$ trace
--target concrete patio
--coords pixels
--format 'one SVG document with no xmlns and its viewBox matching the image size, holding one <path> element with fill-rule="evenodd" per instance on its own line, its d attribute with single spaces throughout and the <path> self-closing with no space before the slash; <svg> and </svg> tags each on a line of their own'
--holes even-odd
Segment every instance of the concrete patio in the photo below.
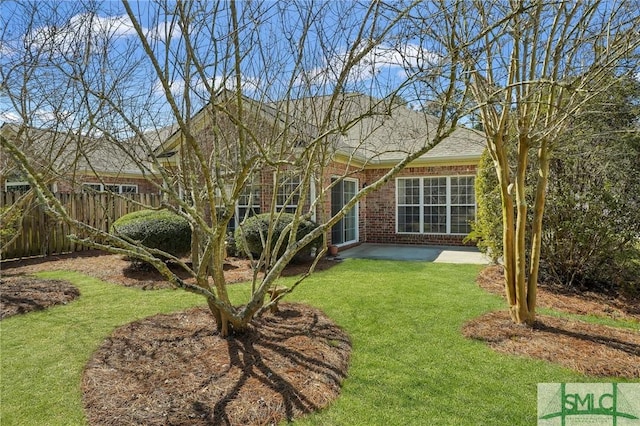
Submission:
<svg viewBox="0 0 640 426">
<path fill-rule="evenodd" d="M 490 263 L 488 258 L 475 247 L 410 245 L 377 244 L 365 243 L 358 246 L 340 251 L 338 256 L 342 258 L 353 258 L 376 259 L 418 261 L 423 261 L 447 263 L 486 264 Z"/>
</svg>

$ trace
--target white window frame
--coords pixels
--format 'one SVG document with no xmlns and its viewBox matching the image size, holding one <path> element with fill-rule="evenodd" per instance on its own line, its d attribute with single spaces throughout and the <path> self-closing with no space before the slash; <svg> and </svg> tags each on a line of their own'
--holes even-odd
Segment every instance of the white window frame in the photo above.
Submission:
<svg viewBox="0 0 640 426">
<path fill-rule="evenodd" d="M 27 181 L 12 181 L 14 182 L 5 181 L 5 190 L 6 192 L 13 191 L 17 191 L 14 189 L 9 189 L 12 188 L 23 186 L 28 186 L 27 190 L 31 189 L 31 184 Z"/>
<path fill-rule="evenodd" d="M 138 185 L 134 184 L 118 184 L 119 190 L 119 194 L 138 194 Z M 134 190 L 132 191 L 126 191 L 125 193 L 124 189 L 125 187 L 129 187 L 130 188 Z"/>
<path fill-rule="evenodd" d="M 284 173 L 280 175 L 280 180 L 278 179 L 276 174 L 274 172 L 274 179 L 276 195 L 276 211 L 280 212 L 284 210 L 285 212 L 292 213 L 297 209 L 298 203 L 296 200 L 300 201 L 301 183 L 300 175 L 291 173 Z M 298 194 L 290 199 L 288 204 L 279 203 L 280 193 L 280 189 L 286 185 L 286 190 L 298 188 L 297 190 Z M 288 191 L 286 194 L 281 194 L 288 199 L 294 191 Z M 293 184 L 289 183 L 292 178 L 296 179 L 297 183 Z"/>
<path fill-rule="evenodd" d="M 83 191 L 87 191 L 90 192 L 92 191 L 101 192 L 103 191 L 103 185 L 99 183 L 82 182 L 82 187 Z"/>
<path fill-rule="evenodd" d="M 236 229 L 238 225 L 243 222 L 245 218 L 245 214 L 241 213 L 241 209 L 253 211 L 257 214 L 261 214 L 261 205 L 262 189 L 259 184 L 254 184 L 245 188 L 245 189 L 238 199 L 235 207 L 234 218 L 234 226 L 232 228 Z M 247 218 L 253 216 L 250 213 Z M 249 192 L 249 195 L 248 195 L 244 192 Z M 257 197 L 253 195 L 257 193 Z M 245 200 L 248 202 L 240 202 Z"/>
<path fill-rule="evenodd" d="M 451 207 L 468 207 L 473 206 L 474 210 L 474 218 L 477 214 L 477 202 L 474 195 L 474 204 L 462 203 L 452 204 L 452 199 L 451 182 L 452 178 L 475 178 L 475 175 L 453 175 L 451 176 L 406 176 L 396 178 L 396 186 L 395 211 L 396 221 L 395 228 L 396 234 L 408 234 L 413 235 L 417 234 L 430 235 L 468 235 L 468 233 L 451 232 L 452 219 L 451 212 Z M 425 224 L 424 217 L 425 207 L 432 205 L 426 204 L 424 198 L 425 181 L 431 179 L 440 179 L 446 177 L 446 205 L 446 232 L 425 232 Z M 399 181 L 404 180 L 409 180 L 411 179 L 419 179 L 419 204 L 414 204 L 400 203 Z M 400 231 L 400 220 L 399 213 L 400 207 L 419 207 L 419 230 L 415 232 L 405 231 Z"/>
<path fill-rule="evenodd" d="M 110 191 L 119 194 L 138 194 L 138 184 L 106 184 L 90 182 L 83 182 L 82 185 L 84 187 L 88 187 L 91 191 L 102 192 Z M 123 187 L 129 187 L 135 190 L 132 192 L 123 192 Z M 118 189 L 114 192 L 113 188 Z"/>
</svg>

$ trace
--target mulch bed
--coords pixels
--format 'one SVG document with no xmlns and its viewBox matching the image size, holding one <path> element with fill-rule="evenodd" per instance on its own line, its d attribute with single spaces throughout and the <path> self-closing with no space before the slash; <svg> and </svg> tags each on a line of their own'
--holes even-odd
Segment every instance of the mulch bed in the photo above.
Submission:
<svg viewBox="0 0 640 426">
<path fill-rule="evenodd" d="M 594 315 L 616 319 L 628 319 L 640 321 L 640 300 L 585 291 L 581 292 L 569 290 L 556 285 L 542 283 L 538 285 L 537 298 L 537 305 L 543 307 L 569 313 L 584 315 Z M 499 265 L 492 265 L 482 270 L 476 281 L 480 287 L 494 294 L 505 296 L 504 284 L 503 267 Z"/>
<path fill-rule="evenodd" d="M 0 280 L 0 320 L 15 315 L 48 308 L 48 307 L 61 304 L 66 304 L 80 296 L 79 290 L 68 282 L 59 280 L 46 280 L 25 276 L 3 276 Z"/>
<path fill-rule="evenodd" d="M 217 334 L 214 319 L 204 307 L 168 315 L 158 315 L 128 324 L 115 330 L 94 353 L 84 372 L 82 386 L 85 412 L 91 425 L 269 425 L 292 419 L 325 407 L 339 396 L 341 383 L 346 377 L 351 350 L 348 336 L 319 310 L 305 305 L 280 303 L 280 310 L 255 319 L 249 331 L 224 339 Z M 59 281 L 36 279 L 25 274 L 55 270 L 77 271 L 112 283 L 149 290 L 171 287 L 157 272 L 144 268 L 134 268 L 119 256 L 92 252 L 2 263 L 2 316 L 44 308 L 70 293 L 70 285 Z M 230 258 L 225 265 L 225 276 L 229 283 L 251 280 L 253 273 L 247 260 Z M 283 275 L 297 275 L 307 272 L 309 264 L 294 264 L 287 267 Z M 335 260 L 322 259 L 315 270 L 325 270 L 337 264 Z M 9 286 L 23 296 L 14 298 Z"/>
<path fill-rule="evenodd" d="M 557 363 L 582 373 L 595 376 L 612 377 L 640 378 L 640 334 L 636 331 L 587 323 L 582 321 L 537 314 L 534 326 L 530 327 L 513 323 L 507 310 L 486 314 L 467 323 L 463 328 L 463 334 L 467 337 L 487 342 L 494 350 L 504 353 L 531 357 Z M 580 293 L 559 292 L 557 288 L 540 285 L 538 291 L 538 305 L 573 314 L 591 314 L 599 316 L 636 321 L 640 320 L 639 306 L 633 301 L 588 293 Z M 477 280 L 479 286 L 493 293 L 504 295 L 504 280 L 501 266 L 490 266 L 482 271 Z"/>
<path fill-rule="evenodd" d="M 585 374 L 594 376 L 613 377 L 640 378 L 640 333 L 624 329 L 610 327 L 543 315 L 537 315 L 536 322 L 533 327 L 515 324 L 506 310 L 486 314 L 466 324 L 463 328 L 463 334 L 468 337 L 486 342 L 498 352 L 541 359 L 556 363 Z"/>
<path fill-rule="evenodd" d="M 325 407 L 339 395 L 341 383 L 346 376 L 351 348 L 347 335 L 319 310 L 305 305 L 283 303 L 279 312 L 256 319 L 252 331 L 224 339 L 215 333 L 214 320 L 207 310 L 198 308 L 170 315 L 158 315 L 120 327 L 96 351 L 85 370 L 82 385 L 85 411 L 91 425 L 256 425 L 275 424 Z"/>
<path fill-rule="evenodd" d="M 27 274 L 45 271 L 62 270 L 77 271 L 108 282 L 148 290 L 172 288 L 171 284 L 159 273 L 155 269 L 149 268 L 132 266 L 131 262 L 124 260 L 122 256 L 110 254 L 95 250 L 45 257 L 3 262 L 2 267 L 3 275 Z M 249 260 L 236 258 L 227 258 L 224 267 L 225 279 L 230 283 L 249 281 L 254 277 Z M 282 276 L 298 275 L 306 272 L 311 265 L 303 263 L 288 265 Z M 317 265 L 315 271 L 323 271 L 339 263 L 329 258 L 322 258 Z M 185 279 L 188 275 L 175 264 L 170 266 L 175 273 Z"/>
</svg>

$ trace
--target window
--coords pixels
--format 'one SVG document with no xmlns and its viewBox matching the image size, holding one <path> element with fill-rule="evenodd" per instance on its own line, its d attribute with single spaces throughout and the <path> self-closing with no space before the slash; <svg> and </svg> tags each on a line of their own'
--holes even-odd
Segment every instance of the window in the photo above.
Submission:
<svg viewBox="0 0 640 426">
<path fill-rule="evenodd" d="M 83 183 L 82 185 L 84 192 L 105 192 L 103 191 L 111 192 L 119 194 L 134 194 L 138 193 L 138 186 L 131 184 L 109 184 L 105 185 L 98 183 Z"/>
<path fill-rule="evenodd" d="M 28 182 L 24 181 L 20 181 L 16 182 L 5 182 L 5 191 L 10 192 L 25 192 L 29 190 L 30 189 L 30 185 Z"/>
<path fill-rule="evenodd" d="M 245 188 L 239 198 L 236 207 L 235 215 L 228 224 L 228 230 L 232 231 L 236 228 L 237 224 L 242 223 L 247 218 L 261 213 L 261 205 L 260 201 L 261 193 L 261 188 L 257 185 L 253 185 Z"/>
<path fill-rule="evenodd" d="M 260 205 L 261 188 L 255 185 L 250 187 L 245 188 L 242 194 L 240 195 L 236 209 L 236 214 L 240 223 L 242 221 L 246 218 L 260 213 L 261 206 Z"/>
<path fill-rule="evenodd" d="M 396 179 L 397 212 L 397 233 L 454 234 L 468 234 L 471 230 L 471 223 L 475 218 L 475 203 L 474 176 L 454 176 L 450 177 L 400 178 Z"/>
<path fill-rule="evenodd" d="M 104 189 L 103 188 L 101 184 L 85 183 L 83 183 L 82 186 L 83 192 L 91 192 L 95 191 L 100 192 Z"/>
<path fill-rule="evenodd" d="M 300 200 L 300 188 L 301 184 L 299 175 L 289 175 L 280 178 L 277 186 L 276 203 L 276 208 L 278 212 L 283 210 L 288 213 L 294 213 Z"/>
<path fill-rule="evenodd" d="M 475 198 L 474 177 L 470 176 L 450 177 L 451 199 L 450 232 L 454 234 L 468 234 L 471 230 L 471 222 L 475 220 L 475 214 L 476 210 L 475 203 Z"/>
</svg>

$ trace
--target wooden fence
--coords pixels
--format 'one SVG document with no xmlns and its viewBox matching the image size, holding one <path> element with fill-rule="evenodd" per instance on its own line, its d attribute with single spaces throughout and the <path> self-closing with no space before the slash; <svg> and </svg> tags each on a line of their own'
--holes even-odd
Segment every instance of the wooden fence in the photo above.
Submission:
<svg viewBox="0 0 640 426">
<path fill-rule="evenodd" d="M 73 234 L 82 235 L 78 232 L 70 228 L 68 224 L 63 223 L 48 215 L 42 205 L 34 198 L 33 202 L 27 204 L 23 212 L 22 231 L 17 239 L 2 252 L 2 260 L 35 256 L 42 256 L 88 250 L 85 246 L 71 242 L 66 236 Z M 108 231 L 112 223 L 120 217 L 128 213 L 142 209 L 141 205 L 154 206 L 160 206 L 161 196 L 157 194 L 128 194 L 124 196 L 118 196 L 108 193 L 74 193 L 64 194 L 60 193 L 55 196 L 64 206 L 71 217 L 103 231 Z M 0 207 L 10 206 L 17 202 L 22 193 L 2 191 L 0 195 Z"/>
</svg>

